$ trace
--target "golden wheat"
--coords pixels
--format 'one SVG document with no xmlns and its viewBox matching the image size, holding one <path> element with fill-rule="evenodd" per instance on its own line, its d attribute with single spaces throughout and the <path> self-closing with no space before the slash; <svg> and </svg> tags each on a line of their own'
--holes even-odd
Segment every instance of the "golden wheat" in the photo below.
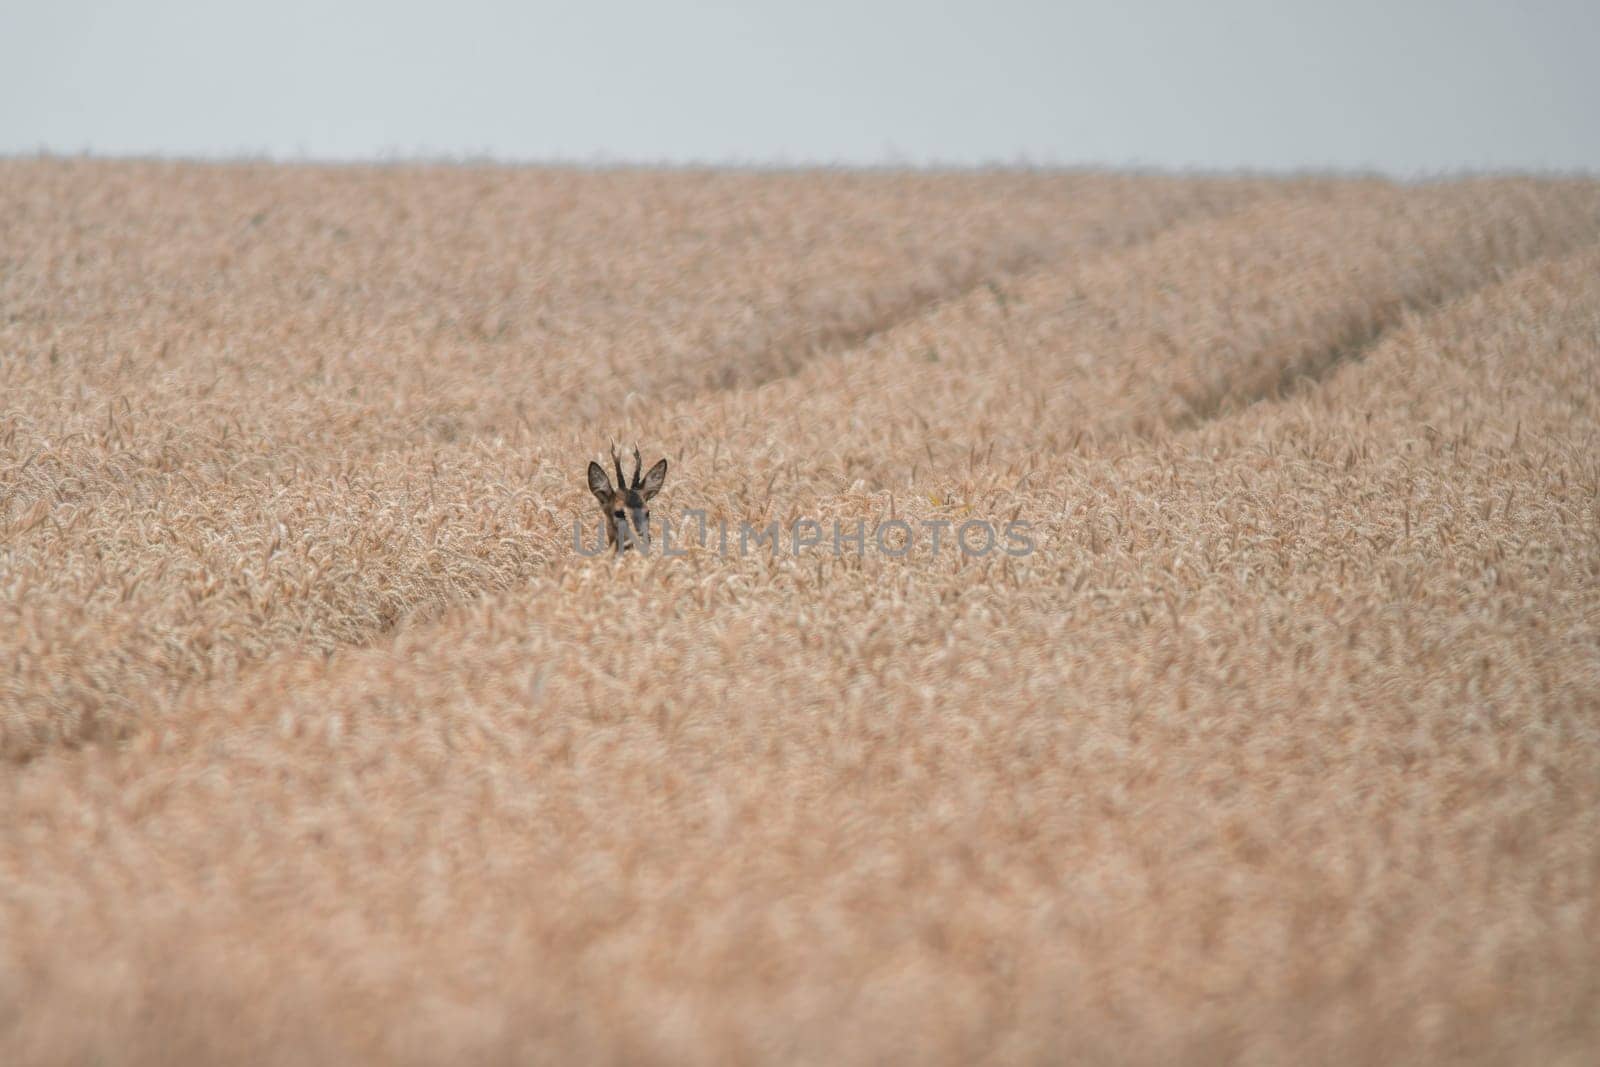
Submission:
<svg viewBox="0 0 1600 1067">
<path fill-rule="evenodd" d="M 702 1062 L 1588 1062 L 1600 1040 L 1600 423 L 1600 184 L 1512 179 L 1425 184 L 1060 175 L 593 173 L 512 169 L 217 167 L 41 161 L 0 164 L 0 222 L 8 235 L 0 424 L 0 729 L 8 764 L 0 836 L 0 1054 L 9 1062 Z M 1037 548 L 1025 556 L 824 551 L 585 559 L 572 546 L 572 521 L 592 518 L 582 466 L 614 436 L 672 460 L 658 515 L 702 509 L 712 524 L 1029 521 Z"/>
</svg>

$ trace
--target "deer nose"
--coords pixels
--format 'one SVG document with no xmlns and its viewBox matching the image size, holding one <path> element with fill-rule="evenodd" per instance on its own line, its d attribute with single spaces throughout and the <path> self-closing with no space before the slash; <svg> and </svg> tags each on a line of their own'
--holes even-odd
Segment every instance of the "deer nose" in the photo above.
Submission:
<svg viewBox="0 0 1600 1067">
<path fill-rule="evenodd" d="M 619 541 L 623 548 L 636 547 L 643 551 L 647 552 L 650 546 L 650 537 L 648 528 L 639 529 L 631 521 L 618 522 Z"/>
</svg>

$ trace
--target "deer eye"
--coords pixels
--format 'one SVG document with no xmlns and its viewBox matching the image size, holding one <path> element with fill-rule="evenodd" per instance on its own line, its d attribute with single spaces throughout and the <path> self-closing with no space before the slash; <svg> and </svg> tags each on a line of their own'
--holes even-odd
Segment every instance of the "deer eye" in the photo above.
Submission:
<svg viewBox="0 0 1600 1067">
<path fill-rule="evenodd" d="M 614 517 L 621 519 L 625 517 L 625 512 L 622 510 L 618 510 L 613 513 Z"/>
</svg>

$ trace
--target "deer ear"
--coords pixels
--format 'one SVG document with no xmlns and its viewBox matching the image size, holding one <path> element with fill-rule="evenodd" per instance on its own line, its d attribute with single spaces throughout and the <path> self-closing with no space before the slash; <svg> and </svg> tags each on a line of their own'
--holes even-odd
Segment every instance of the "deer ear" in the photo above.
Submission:
<svg viewBox="0 0 1600 1067">
<path fill-rule="evenodd" d="M 604 505 L 608 503 L 613 494 L 613 491 L 608 478 L 603 469 L 598 463 L 591 461 L 588 466 L 587 475 L 588 486 L 597 499 Z"/>
<path fill-rule="evenodd" d="M 640 491 L 645 500 L 653 498 L 661 489 L 666 475 L 668 463 L 664 457 L 654 465 L 647 473 L 640 487 Z"/>
</svg>

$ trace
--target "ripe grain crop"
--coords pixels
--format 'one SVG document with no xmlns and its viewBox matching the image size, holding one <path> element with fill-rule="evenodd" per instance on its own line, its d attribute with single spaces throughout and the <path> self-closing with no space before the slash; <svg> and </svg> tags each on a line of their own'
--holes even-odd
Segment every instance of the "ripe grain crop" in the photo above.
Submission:
<svg viewBox="0 0 1600 1067">
<path fill-rule="evenodd" d="M 608 173 L 506 168 L 212 166 L 43 161 L 0 164 L 0 749 L 0 1058 L 7 1062 L 1588 1062 L 1600 1042 L 1600 183 L 1520 178 L 1427 183 L 1053 174 Z M 572 522 L 593 517 L 582 469 L 613 438 L 671 460 L 658 514 L 701 509 L 714 524 L 1025 519 L 1038 542 L 1028 555 L 759 553 L 588 560 L 572 549 Z"/>
</svg>

